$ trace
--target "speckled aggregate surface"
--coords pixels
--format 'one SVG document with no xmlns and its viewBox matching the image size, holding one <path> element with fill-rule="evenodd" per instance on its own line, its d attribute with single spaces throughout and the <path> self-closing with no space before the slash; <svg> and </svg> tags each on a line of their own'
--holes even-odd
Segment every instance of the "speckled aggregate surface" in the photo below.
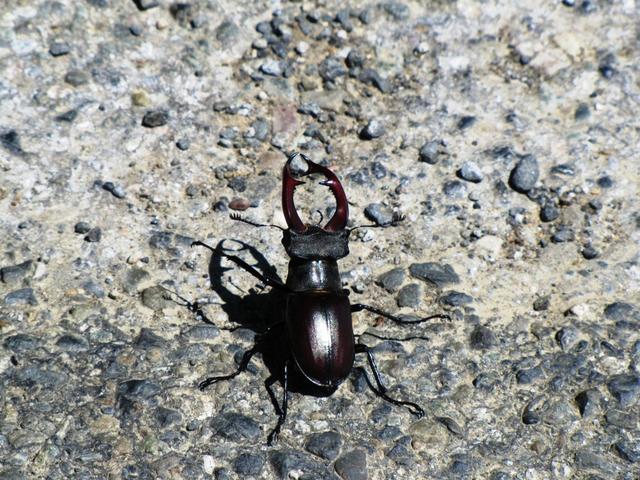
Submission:
<svg viewBox="0 0 640 480">
<path fill-rule="evenodd" d="M 634 1 L 497 2 L 493 1 L 422 2 L 82 0 L 3 0 L 0 8 L 0 479 L 296 478 L 301 479 L 640 479 L 640 205 L 639 197 L 640 14 Z M 280 208 L 281 167 L 290 151 L 301 151 L 335 170 L 348 194 L 353 225 L 405 217 L 396 227 L 357 229 L 340 270 L 352 300 L 394 312 L 420 316 L 446 311 L 452 320 L 400 327 L 364 312 L 354 314 L 354 330 L 408 341 L 360 337 L 373 348 L 390 395 L 419 403 L 427 413 L 421 420 L 373 395 L 357 371 L 329 398 L 291 393 L 288 419 L 276 446 L 265 445 L 277 417 L 264 383 L 271 373 L 258 354 L 244 374 L 201 392 L 196 385 L 207 376 L 230 373 L 273 317 L 269 292 L 249 274 L 190 245 L 196 238 L 214 246 L 224 239 L 242 240 L 248 246 L 239 254 L 252 263 L 268 261 L 284 278 L 287 262 L 277 229 L 259 229 L 228 219 L 234 210 L 255 221 L 285 225 Z M 308 185 L 295 196 L 303 216 L 314 218 L 333 202 L 325 188 Z M 190 310 L 183 300 L 202 306 Z"/>
</svg>

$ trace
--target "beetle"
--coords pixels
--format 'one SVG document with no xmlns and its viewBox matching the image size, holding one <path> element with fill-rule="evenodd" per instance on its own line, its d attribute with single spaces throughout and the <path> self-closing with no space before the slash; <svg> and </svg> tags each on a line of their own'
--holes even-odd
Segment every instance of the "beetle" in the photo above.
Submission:
<svg viewBox="0 0 640 480">
<path fill-rule="evenodd" d="M 352 313 L 365 310 L 400 324 L 415 324 L 438 318 L 449 319 L 447 314 L 439 314 L 417 319 L 404 319 L 363 303 L 350 304 L 348 290 L 342 288 L 338 260 L 349 254 L 349 236 L 356 227 L 348 228 L 349 210 L 346 194 L 337 176 L 328 168 L 312 161 L 304 154 L 292 153 L 283 167 L 282 208 L 288 228 L 256 223 L 234 214 L 230 218 L 258 227 L 273 226 L 283 231 L 282 243 L 289 257 L 288 274 L 285 282 L 259 271 L 236 255 L 232 255 L 199 241 L 192 242 L 192 246 L 204 246 L 217 255 L 224 257 L 283 295 L 285 299 L 283 320 L 275 323 L 272 327 L 284 324 L 286 356 L 282 370 L 283 397 L 281 405 L 276 404 L 278 415 L 277 424 L 268 437 L 268 445 L 275 442 L 286 419 L 289 396 L 288 392 L 290 375 L 294 370 L 307 382 L 327 394 L 332 394 L 353 370 L 356 354 L 365 353 L 375 384 L 364 374 L 368 385 L 377 396 L 392 404 L 406 407 L 419 419 L 425 412 L 417 403 L 392 398 L 383 384 L 371 348 L 355 339 L 352 322 Z M 336 201 L 336 211 L 323 227 L 304 223 L 297 212 L 294 200 L 294 189 L 305 182 L 299 179 L 312 174 L 321 175 L 326 179 L 319 183 L 329 188 Z M 244 354 L 237 370 L 229 375 L 210 377 L 200 383 L 199 388 L 203 390 L 215 383 L 233 378 L 247 369 L 250 359 L 259 349 L 255 346 Z M 307 169 L 295 176 L 291 163 L 299 157 L 306 163 Z M 381 225 L 365 225 L 372 228 Z"/>
</svg>

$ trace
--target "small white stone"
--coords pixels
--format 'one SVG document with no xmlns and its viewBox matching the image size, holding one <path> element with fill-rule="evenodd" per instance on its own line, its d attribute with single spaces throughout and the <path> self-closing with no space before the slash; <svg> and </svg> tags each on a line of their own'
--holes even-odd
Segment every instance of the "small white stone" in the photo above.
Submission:
<svg viewBox="0 0 640 480">
<path fill-rule="evenodd" d="M 215 466 L 215 462 L 213 456 L 209 455 L 203 455 L 202 459 L 203 461 L 203 469 L 205 473 L 209 475 L 213 474 Z"/>
<path fill-rule="evenodd" d="M 300 55 L 304 55 L 309 49 L 309 47 L 310 47 L 308 43 L 304 41 L 300 41 L 296 46 L 295 48 L 296 52 Z"/>
<path fill-rule="evenodd" d="M 420 42 L 414 49 L 414 52 L 421 55 L 427 53 L 429 50 L 429 45 L 428 43 L 423 41 L 424 42 Z"/>
</svg>

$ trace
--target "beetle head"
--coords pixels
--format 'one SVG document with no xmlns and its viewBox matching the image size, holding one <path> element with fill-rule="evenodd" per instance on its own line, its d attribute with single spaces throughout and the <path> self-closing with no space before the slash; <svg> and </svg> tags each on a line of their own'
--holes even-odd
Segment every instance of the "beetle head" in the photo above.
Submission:
<svg viewBox="0 0 640 480">
<path fill-rule="evenodd" d="M 348 219 L 348 204 L 345 192 L 338 178 L 331 170 L 312 161 L 305 154 L 293 153 L 288 159 L 283 170 L 283 182 L 282 199 L 283 211 L 288 228 L 285 232 L 283 243 L 289 255 L 293 257 L 306 258 L 342 258 L 348 254 L 348 237 L 350 232 L 346 227 Z M 296 209 L 293 196 L 296 187 L 304 183 L 300 178 L 314 173 L 323 175 L 325 179 L 321 184 L 329 187 L 336 201 L 336 211 L 324 227 L 305 224 L 301 219 Z M 295 178 L 292 169 L 292 161 L 299 156 L 307 163 L 307 169 Z"/>
</svg>

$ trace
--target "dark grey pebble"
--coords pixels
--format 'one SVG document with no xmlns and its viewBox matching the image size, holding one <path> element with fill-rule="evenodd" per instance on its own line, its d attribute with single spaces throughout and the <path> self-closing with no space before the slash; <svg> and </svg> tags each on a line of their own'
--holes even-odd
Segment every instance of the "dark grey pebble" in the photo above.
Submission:
<svg viewBox="0 0 640 480">
<path fill-rule="evenodd" d="M 242 453 L 236 457 L 233 463 L 233 470 L 240 475 L 246 476 L 257 475 L 262 471 L 265 461 L 262 455 L 259 455 L 251 453 Z"/>
<path fill-rule="evenodd" d="M 495 374 L 491 373 L 481 373 L 472 381 L 473 385 L 476 389 L 484 391 L 489 392 L 493 391 L 495 387 L 498 383 L 498 379 L 496 378 Z"/>
<path fill-rule="evenodd" d="M 4 283 L 16 283 L 22 280 L 30 271 L 33 264 L 33 260 L 28 260 L 17 265 L 4 267 L 0 269 L 0 280 Z"/>
<path fill-rule="evenodd" d="M 208 340 L 215 338 L 219 335 L 220 331 L 215 325 L 197 325 L 190 328 L 181 335 L 191 340 L 197 341 Z"/>
<path fill-rule="evenodd" d="M 413 455 L 407 446 L 399 439 L 397 443 L 393 447 L 387 451 L 386 456 L 392 460 L 398 465 L 411 469 L 415 468 L 416 462 Z"/>
<path fill-rule="evenodd" d="M 363 54 L 357 49 L 352 49 L 347 56 L 345 60 L 346 64 L 349 68 L 361 68 L 364 66 L 365 58 Z"/>
<path fill-rule="evenodd" d="M 156 420 L 161 428 L 165 428 L 172 425 L 180 424 L 182 421 L 182 415 L 179 411 L 172 409 L 163 407 L 159 407 L 156 409 L 155 416 Z"/>
<path fill-rule="evenodd" d="M 141 299 L 142 304 L 151 309 L 158 311 L 173 305 L 166 291 L 160 286 L 152 286 L 147 288 L 146 288 L 140 293 Z"/>
<path fill-rule="evenodd" d="M 607 459 L 608 458 L 587 449 L 576 452 L 575 457 L 576 467 L 580 469 L 589 470 L 597 470 L 610 476 L 607 478 L 615 478 L 615 474 L 618 470 L 615 464 Z"/>
<path fill-rule="evenodd" d="M 365 7 L 362 11 L 358 16 L 358 18 L 362 24 L 367 25 L 371 24 L 374 21 L 375 17 L 375 12 L 374 8 L 370 7 Z"/>
<path fill-rule="evenodd" d="M 444 194 L 449 197 L 454 199 L 458 199 L 465 198 L 467 190 L 464 184 L 458 180 L 451 180 L 446 182 L 445 182 L 442 189 Z"/>
<path fill-rule="evenodd" d="M 478 166 L 473 162 L 469 161 L 465 161 L 457 172 L 458 177 L 464 180 L 474 183 L 480 183 L 483 179 L 483 175 Z"/>
<path fill-rule="evenodd" d="M 344 76 L 348 73 L 347 69 L 341 60 L 337 57 L 329 56 L 322 61 L 318 67 L 318 72 L 321 77 L 326 81 L 333 82 L 339 77 Z"/>
<path fill-rule="evenodd" d="M 630 373 L 628 374 L 622 374 L 611 377 L 607 385 L 610 392 L 619 403 L 624 408 L 636 403 L 640 396 L 640 377 Z"/>
<path fill-rule="evenodd" d="M 441 304 L 455 307 L 460 306 L 466 305 L 473 302 L 473 297 L 461 292 L 455 291 L 449 291 L 440 296 L 439 301 Z"/>
<path fill-rule="evenodd" d="M 339 452 L 343 442 L 339 433 L 332 431 L 326 431 L 328 432 L 314 433 L 309 436 L 305 444 L 305 449 L 315 455 L 330 461 L 336 458 Z"/>
<path fill-rule="evenodd" d="M 413 283 L 404 286 L 400 290 L 396 298 L 397 303 L 399 307 L 417 307 L 421 304 L 422 293 L 420 285 Z"/>
<path fill-rule="evenodd" d="M 570 164 L 566 163 L 564 164 L 560 164 L 553 166 L 550 170 L 551 173 L 556 174 L 568 176 L 574 176 L 575 174 L 575 167 Z"/>
<path fill-rule="evenodd" d="M 366 452 L 362 449 L 355 449 L 344 454 L 337 459 L 334 465 L 336 473 L 344 480 L 368 480 L 367 467 L 367 459 Z"/>
<path fill-rule="evenodd" d="M 55 120 L 59 122 L 66 122 L 70 123 L 74 121 L 77 117 L 79 111 L 75 109 L 71 109 L 56 116 Z"/>
<path fill-rule="evenodd" d="M 518 384 L 531 384 L 543 378 L 544 374 L 543 369 L 539 366 L 531 368 L 518 370 L 516 373 L 516 379 Z"/>
<path fill-rule="evenodd" d="M 263 142 L 267 139 L 269 135 L 271 130 L 268 121 L 263 118 L 258 118 L 250 125 L 254 130 L 254 138 L 262 142 Z"/>
<path fill-rule="evenodd" d="M 20 143 L 19 136 L 16 130 L 10 130 L 0 133 L 0 145 L 10 153 L 15 154 L 13 155 L 21 156 L 25 153 L 22 149 Z"/>
<path fill-rule="evenodd" d="M 137 346 L 145 349 L 150 348 L 160 348 L 164 347 L 167 343 L 165 339 L 156 334 L 149 328 L 142 328 L 135 342 Z"/>
<path fill-rule="evenodd" d="M 394 213 L 392 209 L 382 204 L 378 203 L 371 203 L 365 207 L 364 213 L 366 217 L 370 220 L 374 222 L 378 225 L 386 225 L 391 224 L 394 220 Z"/>
<path fill-rule="evenodd" d="M 614 448 L 617 454 L 623 459 L 631 463 L 637 463 L 640 459 L 640 443 L 636 442 L 629 442 L 625 440 L 621 440 L 614 444 Z"/>
<path fill-rule="evenodd" d="M 294 450 L 286 449 L 281 450 L 271 451 L 269 454 L 269 461 L 275 471 L 277 478 L 285 479 L 290 478 L 291 471 L 297 471 L 301 470 L 305 472 L 305 476 L 310 479 L 317 478 L 325 478 L 326 467 L 308 455 Z"/>
<path fill-rule="evenodd" d="M 30 305 L 34 306 L 38 304 L 33 288 L 24 288 L 8 293 L 4 298 L 4 303 L 7 305 Z"/>
<path fill-rule="evenodd" d="M 451 265 L 447 264 L 442 264 L 431 262 L 427 262 L 425 263 L 418 263 L 412 264 L 409 268 L 410 274 L 414 277 L 434 285 L 439 288 L 442 288 L 447 285 L 452 284 L 456 284 L 460 282 L 459 276 L 456 273 Z"/>
<path fill-rule="evenodd" d="M 551 222 L 555 220 L 559 217 L 559 211 L 552 203 L 547 203 L 540 211 L 540 219 L 544 222 Z"/>
<path fill-rule="evenodd" d="M 150 398 L 160 393 L 161 389 L 159 385 L 149 380 L 143 379 L 133 379 L 120 383 L 118 387 L 118 395 L 124 397 L 134 400 L 140 399 L 145 400 Z"/>
<path fill-rule="evenodd" d="M 572 241 L 575 239 L 575 235 L 572 229 L 565 225 L 560 225 L 557 229 L 555 233 L 552 235 L 551 240 L 554 243 L 563 243 Z"/>
<path fill-rule="evenodd" d="M 504 472 L 500 471 L 494 471 L 489 478 L 489 480 L 512 480 L 512 477 L 508 474 Z"/>
<path fill-rule="evenodd" d="M 539 173 L 539 167 L 536 158 L 532 155 L 526 155 L 519 160 L 511 172 L 509 180 L 510 185 L 516 192 L 525 193 L 533 188 L 538 179 Z"/>
<path fill-rule="evenodd" d="M 20 333 L 6 338 L 3 343 L 4 347 L 14 352 L 19 353 L 23 353 L 38 348 L 42 343 L 40 339 L 36 337 L 29 335 Z"/>
<path fill-rule="evenodd" d="M 142 126 L 149 128 L 153 128 L 162 126 L 167 124 L 169 116 L 167 112 L 162 110 L 155 110 L 146 112 L 142 120 Z"/>
<path fill-rule="evenodd" d="M 488 327 L 479 325 L 475 327 L 470 336 L 470 344 L 472 348 L 482 350 L 492 348 L 496 343 L 495 335 L 493 333 Z"/>
<path fill-rule="evenodd" d="M 89 78 L 86 72 L 79 70 L 71 70 L 67 72 L 64 78 L 65 82 L 75 87 L 76 87 L 89 83 Z"/>
<path fill-rule="evenodd" d="M 447 152 L 445 143 L 441 140 L 433 140 L 424 143 L 421 147 L 419 151 L 419 160 L 426 163 L 431 164 L 436 164 L 442 158 L 447 156 Z"/>
<path fill-rule="evenodd" d="M 386 272 L 381 275 L 376 279 L 376 283 L 387 291 L 391 293 L 396 291 L 400 287 L 404 281 L 405 277 L 405 273 L 403 268 L 399 267 Z"/>
<path fill-rule="evenodd" d="M 362 70 L 358 76 L 358 80 L 364 84 L 373 86 L 378 89 L 382 93 L 387 93 L 391 92 L 392 88 L 391 84 L 388 80 L 384 78 L 375 70 L 370 68 L 367 68 Z"/>
<path fill-rule="evenodd" d="M 132 35 L 137 37 L 142 35 L 143 31 L 143 30 L 142 26 L 138 24 L 134 24 L 129 27 L 129 31 Z"/>
<path fill-rule="evenodd" d="M 614 184 L 614 181 L 607 175 L 601 176 L 603 177 L 598 178 L 597 182 L 598 186 L 605 189 L 612 188 Z"/>
<path fill-rule="evenodd" d="M 350 9 L 346 8 L 341 10 L 336 14 L 335 19 L 342 27 L 346 32 L 351 32 L 353 29 L 353 25 L 350 19 L 350 15 L 351 13 Z"/>
<path fill-rule="evenodd" d="M 596 259 L 599 255 L 599 253 L 593 246 L 589 245 L 585 245 L 582 250 L 581 252 L 584 258 L 588 260 Z"/>
<path fill-rule="evenodd" d="M 102 233 L 101 228 L 97 227 L 95 227 L 90 230 L 84 238 L 85 241 L 90 242 L 99 242 L 101 239 Z"/>
<path fill-rule="evenodd" d="M 26 387 L 28 388 L 36 386 L 41 389 L 46 388 L 54 388 L 66 382 L 68 377 L 63 373 L 38 367 L 29 366 L 15 371 L 15 381 L 17 385 Z"/>
<path fill-rule="evenodd" d="M 465 437 L 465 432 L 463 428 L 453 419 L 449 417 L 436 417 L 435 419 L 440 423 L 446 427 L 449 432 L 457 436 L 461 437 Z"/>
<path fill-rule="evenodd" d="M 582 120 L 590 116 L 590 109 L 588 104 L 584 103 L 580 103 L 576 109 L 574 113 L 574 116 L 575 120 Z"/>
<path fill-rule="evenodd" d="M 54 57 L 62 56 L 70 53 L 70 45 L 66 42 L 54 42 L 50 44 L 49 53 Z"/>
<path fill-rule="evenodd" d="M 477 120 L 475 116 L 463 116 L 458 122 L 457 127 L 461 130 L 463 130 L 471 127 L 475 124 Z"/>
<path fill-rule="evenodd" d="M 575 397 L 575 401 L 582 417 L 590 417 L 595 416 L 598 412 L 600 407 L 601 393 L 596 389 L 589 389 L 578 393 Z"/>
<path fill-rule="evenodd" d="M 181 138 L 176 142 L 176 146 L 179 150 L 184 151 L 188 150 L 190 147 L 191 143 L 188 139 L 184 138 Z"/>
<path fill-rule="evenodd" d="M 605 317 L 613 320 L 620 321 L 629 320 L 629 317 L 633 316 L 637 316 L 637 309 L 632 305 L 628 303 L 622 302 L 616 302 L 609 304 L 605 307 L 604 312 Z"/>
<path fill-rule="evenodd" d="M 256 421 L 249 417 L 235 412 L 225 412 L 218 415 L 212 419 L 211 424 L 215 434 L 227 439 L 235 441 L 242 439 L 257 440 L 261 434 L 261 430 Z"/>
<path fill-rule="evenodd" d="M 473 474 L 473 470 L 474 463 L 472 459 L 466 455 L 462 454 L 458 454 L 452 461 L 448 469 L 451 474 L 456 476 L 456 478 L 469 478 Z"/>
<path fill-rule="evenodd" d="M 545 296 L 538 298 L 534 301 L 533 306 L 534 311 L 544 311 L 548 309 L 549 307 L 550 301 L 549 296 Z"/>
<path fill-rule="evenodd" d="M 80 234 L 85 234 L 89 232 L 91 229 L 91 227 L 87 222 L 81 221 L 77 223 L 76 223 L 74 227 L 74 232 Z"/>
<path fill-rule="evenodd" d="M 388 1 L 382 4 L 384 11 L 392 17 L 396 21 L 403 21 L 409 18 L 410 13 L 409 9 L 407 5 L 401 2 L 397 1 Z"/>
<path fill-rule="evenodd" d="M 567 350 L 577 341 L 578 337 L 578 332 L 575 328 L 571 327 L 563 327 L 557 332 L 555 337 L 558 343 L 563 350 Z"/>
<path fill-rule="evenodd" d="M 158 6 L 159 4 L 158 0 L 134 0 L 134 2 L 137 8 L 142 11 L 150 9 Z"/>
<path fill-rule="evenodd" d="M 367 140 L 378 138 L 385 134 L 386 130 L 384 124 L 378 119 L 374 118 L 369 121 L 365 127 L 361 129 L 360 134 L 360 138 Z"/>
<path fill-rule="evenodd" d="M 121 199 L 125 197 L 126 193 L 121 185 L 108 181 L 103 183 L 102 188 L 105 190 L 109 192 L 117 198 Z"/>
<path fill-rule="evenodd" d="M 65 334 L 56 341 L 56 345 L 63 350 L 68 351 L 75 352 L 84 351 L 88 349 L 89 345 L 88 341 L 84 338 L 78 335 L 72 334 Z"/>
</svg>

